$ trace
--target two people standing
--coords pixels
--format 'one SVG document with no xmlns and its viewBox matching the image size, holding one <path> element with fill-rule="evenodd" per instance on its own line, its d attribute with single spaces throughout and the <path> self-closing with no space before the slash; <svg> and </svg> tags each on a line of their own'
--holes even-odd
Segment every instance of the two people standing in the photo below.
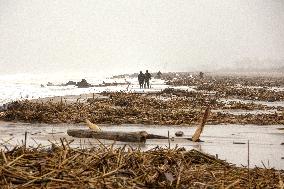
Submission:
<svg viewBox="0 0 284 189">
<path fill-rule="evenodd" d="M 145 74 L 141 73 L 143 72 L 141 70 L 138 76 L 138 79 L 140 87 L 141 88 L 148 88 L 150 87 L 149 82 L 151 78 L 151 75 L 148 71 L 147 69 Z"/>
</svg>

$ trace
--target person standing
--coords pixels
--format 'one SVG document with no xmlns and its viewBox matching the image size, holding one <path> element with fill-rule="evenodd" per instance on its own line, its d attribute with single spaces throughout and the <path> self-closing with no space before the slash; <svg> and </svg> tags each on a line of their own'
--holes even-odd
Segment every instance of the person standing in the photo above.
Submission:
<svg viewBox="0 0 284 189">
<path fill-rule="evenodd" d="M 141 70 L 138 76 L 138 81 L 141 89 L 142 87 L 143 89 L 144 84 L 145 76 L 142 72 Z"/>
<path fill-rule="evenodd" d="M 151 74 L 147 71 L 149 70 L 146 70 L 145 77 L 145 89 L 147 87 L 148 89 L 150 85 L 149 84 L 150 78 L 151 80 Z"/>
<path fill-rule="evenodd" d="M 204 78 L 204 73 L 202 72 L 199 73 L 199 78 L 202 79 Z"/>
</svg>

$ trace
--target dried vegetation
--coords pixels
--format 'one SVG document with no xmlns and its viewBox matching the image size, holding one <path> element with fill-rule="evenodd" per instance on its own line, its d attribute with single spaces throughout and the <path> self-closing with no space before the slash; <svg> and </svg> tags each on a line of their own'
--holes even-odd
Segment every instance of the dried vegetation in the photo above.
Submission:
<svg viewBox="0 0 284 189">
<path fill-rule="evenodd" d="M 168 84 L 181 86 L 184 85 L 195 86 L 196 90 L 188 91 L 169 88 L 160 92 L 143 94 L 114 92 L 115 93 L 101 93 L 108 98 L 94 99 L 90 98 L 87 103 L 78 102 L 72 103 L 49 101 L 26 101 L 14 102 L 9 105 L 8 110 L 1 114 L 0 118 L 8 121 L 15 120 L 27 122 L 62 123 L 77 123 L 82 122 L 86 119 L 99 124 L 144 124 L 167 125 L 194 125 L 199 122 L 201 110 L 208 106 L 213 110 L 269 110 L 276 113 L 272 113 L 250 114 L 233 115 L 233 113 L 217 112 L 213 112 L 208 119 L 208 124 L 219 124 L 223 123 L 268 125 L 269 124 L 284 124 L 284 106 L 277 106 L 277 102 L 284 101 L 284 90 L 279 90 L 269 87 L 284 87 L 284 77 L 277 78 L 257 77 L 242 77 L 208 76 L 202 79 L 197 78 L 185 73 L 177 76 L 176 74 L 164 74 L 163 77 L 168 80 Z M 226 102 L 226 99 L 235 99 L 233 98 L 252 100 L 276 101 L 275 107 L 269 106 L 262 104 L 233 101 Z"/>
<path fill-rule="evenodd" d="M 248 110 L 257 108 L 266 110 L 268 107 L 261 105 L 252 104 L 232 103 L 228 105 L 217 101 L 213 99 L 206 101 L 203 95 L 190 92 L 179 92 L 180 97 L 174 93 L 169 96 L 158 94 L 147 94 L 149 95 L 130 93 L 104 93 L 110 98 L 106 98 L 99 100 L 91 100 L 87 103 L 70 103 L 47 101 L 49 102 L 18 101 L 10 104 L 7 111 L 2 115 L 2 119 L 8 121 L 15 120 L 27 122 L 60 123 L 78 123 L 82 122 L 86 119 L 98 124 L 145 124 L 168 125 L 191 125 L 199 123 L 201 110 L 210 105 L 212 109 L 235 109 L 239 108 Z M 273 114 L 257 114 L 235 115 L 227 113 L 216 112 L 211 114 L 208 120 L 208 124 L 230 123 L 249 124 L 284 124 L 284 117 L 283 112 L 276 112 Z M 193 93 L 195 97 L 191 97 Z"/>
<path fill-rule="evenodd" d="M 279 188 L 283 187 L 284 172 L 271 169 L 254 168 L 250 169 L 235 166 L 195 150 L 187 151 L 183 149 L 168 149 L 156 148 L 145 152 L 126 146 L 120 148 L 116 148 L 103 146 L 90 149 L 70 149 L 66 140 L 59 146 L 54 145 L 49 149 L 40 149 L 39 147 L 34 149 L 16 148 L 10 151 L 4 152 L 0 155 L 0 185 L 2 189 L 9 188 Z"/>
<path fill-rule="evenodd" d="M 274 88 L 277 87 L 284 87 L 284 77 L 277 78 L 269 77 L 248 77 L 226 76 L 208 76 L 204 79 L 200 79 L 196 77 L 194 78 L 189 74 L 184 73 L 178 76 L 172 75 L 164 75 L 164 79 L 168 79 L 167 84 L 177 86 L 195 86 L 196 90 L 209 91 L 214 91 L 219 98 L 226 97 L 224 98 L 236 97 L 241 99 L 250 100 L 276 101 L 284 101 L 284 91 L 279 91 Z"/>
</svg>

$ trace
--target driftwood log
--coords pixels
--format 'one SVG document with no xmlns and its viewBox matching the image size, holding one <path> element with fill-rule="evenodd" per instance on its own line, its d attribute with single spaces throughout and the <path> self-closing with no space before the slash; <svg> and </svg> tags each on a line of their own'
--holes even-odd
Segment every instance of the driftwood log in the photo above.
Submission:
<svg viewBox="0 0 284 189">
<path fill-rule="evenodd" d="M 199 139 L 204 127 L 209 116 L 210 111 L 210 107 L 208 106 L 206 109 L 202 118 L 202 122 L 201 123 L 197 128 L 191 139 L 191 141 L 195 142 L 199 142 L 201 140 Z"/>
<path fill-rule="evenodd" d="M 103 139 L 119 141 L 128 142 L 146 142 L 146 139 L 167 139 L 168 137 L 157 135 L 149 134 L 145 131 L 133 132 L 119 132 L 107 131 L 103 131 L 99 132 L 90 130 L 79 130 L 75 129 L 77 130 L 67 130 L 67 134 L 70 136 L 76 137 L 79 138 L 90 138 Z"/>
</svg>

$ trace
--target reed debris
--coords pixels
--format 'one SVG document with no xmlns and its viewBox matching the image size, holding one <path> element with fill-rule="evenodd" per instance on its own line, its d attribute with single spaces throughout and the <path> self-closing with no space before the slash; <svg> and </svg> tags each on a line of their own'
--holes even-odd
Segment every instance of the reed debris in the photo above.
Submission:
<svg viewBox="0 0 284 189">
<path fill-rule="evenodd" d="M 237 167 L 222 160 L 195 150 L 186 151 L 181 148 L 170 149 L 156 148 L 143 152 L 138 149 L 134 149 L 128 146 L 117 148 L 103 146 L 89 149 L 73 149 L 68 147 L 66 140 L 62 140 L 62 146 L 54 146 L 53 144 L 51 148 L 29 148 L 17 147 L 10 151 L 1 152 L 0 161 L 0 188 L 6 189 L 7 188 L 249 188 L 272 188 L 283 187 L 284 172 L 271 169 L 254 168 L 250 170 L 250 183 L 248 180 L 248 173 L 247 168 Z"/>
</svg>

